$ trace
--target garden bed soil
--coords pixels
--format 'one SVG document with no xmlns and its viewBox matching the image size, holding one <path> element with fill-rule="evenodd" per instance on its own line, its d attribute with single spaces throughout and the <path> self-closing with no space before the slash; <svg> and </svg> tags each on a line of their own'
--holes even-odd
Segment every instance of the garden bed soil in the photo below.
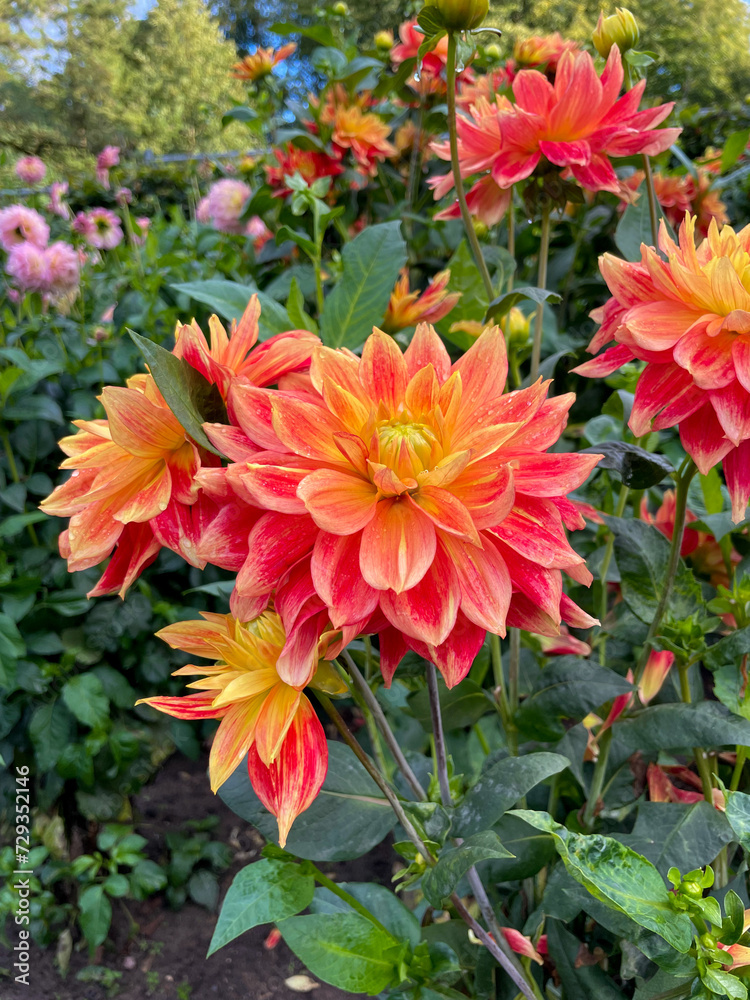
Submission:
<svg viewBox="0 0 750 1000">
<path fill-rule="evenodd" d="M 295 992 L 284 982 L 293 975 L 308 974 L 282 940 L 270 951 L 263 946 L 270 929 L 267 925 L 250 930 L 206 960 L 206 955 L 218 915 L 190 902 L 174 912 L 160 896 L 138 903 L 126 904 L 139 929 L 133 934 L 125 908 L 115 900 L 112 937 L 96 957 L 94 963 L 122 973 L 117 986 L 109 990 L 103 984 L 78 982 L 75 975 L 89 964 L 86 948 L 73 951 L 67 976 L 63 979 L 54 964 L 54 948 L 45 951 L 32 945 L 30 987 L 14 983 L 6 974 L 13 960 L 5 949 L 0 949 L 0 1000 L 159 1000 L 293 1000 L 307 996 L 314 1000 L 348 1000 L 352 995 L 322 983 L 307 993 Z M 210 790 L 206 774 L 207 756 L 193 762 L 176 753 L 134 801 L 136 830 L 148 839 L 147 853 L 155 859 L 165 856 L 164 836 L 189 820 L 216 814 L 220 820 L 211 837 L 230 845 L 234 855 L 233 865 L 221 877 L 221 900 L 238 870 L 257 858 L 264 842 L 255 829 L 237 817 Z M 376 881 L 389 885 L 396 857 L 387 842 L 362 859 L 323 866 L 323 870 L 337 880 Z M 13 928 L 9 928 L 9 938 L 14 939 Z"/>
</svg>

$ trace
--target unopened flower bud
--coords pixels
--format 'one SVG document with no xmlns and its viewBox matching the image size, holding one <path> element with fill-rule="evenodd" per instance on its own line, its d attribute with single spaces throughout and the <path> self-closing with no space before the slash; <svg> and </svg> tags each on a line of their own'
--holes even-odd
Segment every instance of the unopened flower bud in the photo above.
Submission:
<svg viewBox="0 0 750 1000">
<path fill-rule="evenodd" d="M 346 3 L 340 1 L 333 5 L 332 11 L 334 15 L 341 17 L 347 16 L 349 12 L 349 9 Z"/>
<path fill-rule="evenodd" d="M 382 30 L 377 32 L 374 38 L 375 44 L 378 49 L 385 51 L 389 51 L 394 45 L 394 37 L 392 32 L 388 30 Z"/>
<path fill-rule="evenodd" d="M 485 53 L 488 58 L 495 60 L 499 60 L 502 55 L 500 48 L 497 44 L 491 43 L 485 47 Z"/>
<path fill-rule="evenodd" d="M 449 31 L 460 31 L 476 29 L 482 23 L 488 14 L 489 6 L 489 0 L 429 0 L 429 5 L 436 7 L 440 14 L 445 28 Z"/>
<path fill-rule="evenodd" d="M 531 323 L 536 313 L 525 315 L 518 307 L 514 306 L 510 309 L 505 322 L 505 326 L 508 342 L 512 344 L 516 347 L 522 347 L 527 343 L 530 336 Z"/>
<path fill-rule="evenodd" d="M 625 8 L 616 8 L 616 13 L 605 18 L 601 11 L 593 37 L 594 45 L 601 56 L 607 58 L 613 45 L 617 44 L 621 54 L 635 47 L 639 40 L 639 30 L 638 25 L 633 14 Z"/>
<path fill-rule="evenodd" d="M 489 233 L 489 229 L 485 222 L 475 218 L 471 221 L 476 234 L 479 239 L 485 239 Z"/>
</svg>

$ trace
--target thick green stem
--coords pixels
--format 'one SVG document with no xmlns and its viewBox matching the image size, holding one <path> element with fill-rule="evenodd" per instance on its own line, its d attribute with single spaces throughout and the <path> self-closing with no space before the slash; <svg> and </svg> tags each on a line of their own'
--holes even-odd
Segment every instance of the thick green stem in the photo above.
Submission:
<svg viewBox="0 0 750 1000">
<path fill-rule="evenodd" d="M 517 628 L 511 628 L 509 633 L 510 643 L 509 673 L 508 684 L 508 700 L 511 717 L 513 719 L 518 708 L 519 698 L 520 660 L 521 644 L 521 631 Z"/>
<path fill-rule="evenodd" d="M 653 619 L 649 627 L 644 646 L 635 671 L 635 685 L 639 684 L 651 650 L 651 641 L 657 634 L 670 600 L 674 580 L 680 560 L 682 543 L 684 534 L 688 492 L 689 485 L 697 471 L 694 462 L 688 457 L 677 474 L 675 517 L 673 535 L 671 541 L 669 557 L 662 593 Z"/>
<path fill-rule="evenodd" d="M 539 255 L 538 272 L 538 279 L 537 284 L 539 288 L 546 289 L 551 223 L 551 207 L 546 205 L 542 212 L 542 228 Z M 543 328 L 544 302 L 540 302 L 536 312 L 534 334 L 531 359 L 531 382 L 536 381 L 541 357 L 541 349 Z"/>
<path fill-rule="evenodd" d="M 347 903 L 351 908 L 361 915 L 365 917 L 372 923 L 386 934 L 391 934 L 378 919 L 364 906 L 349 893 L 344 890 L 336 883 L 323 874 L 319 869 L 310 862 L 302 862 L 303 866 L 313 875 L 316 881 L 326 888 L 343 901 Z"/>
<path fill-rule="evenodd" d="M 644 153 L 643 160 L 648 200 L 653 246 L 658 248 L 659 215 L 658 214 L 657 201 L 653 178 L 653 173 L 651 168 L 650 157 Z"/>
<path fill-rule="evenodd" d="M 598 742 L 599 748 L 599 754 L 596 762 L 589 795 L 585 808 L 583 818 L 584 828 L 590 829 L 595 818 L 597 806 L 602 794 L 605 780 L 609 754 L 612 738 L 612 730 L 610 726 L 601 736 Z"/>
<path fill-rule="evenodd" d="M 747 757 L 747 752 L 748 748 L 744 746 L 738 746 L 736 761 L 729 786 L 731 791 L 735 791 L 738 789 L 743 770 Z"/>
<path fill-rule="evenodd" d="M 419 800 L 424 800 L 428 797 L 407 761 L 393 733 L 382 709 L 373 692 L 348 651 L 344 650 L 341 655 L 356 687 L 360 693 L 398 767 L 414 793 Z"/>
<path fill-rule="evenodd" d="M 701 779 L 704 797 L 708 803 L 713 804 L 713 784 L 710 766 L 702 747 L 692 747 L 697 769 Z M 686 663 L 678 666 L 681 696 L 684 703 L 690 704 L 692 700 L 688 671 L 690 666 Z"/>
<path fill-rule="evenodd" d="M 447 81 L 448 125 L 452 169 L 457 197 L 466 234 L 474 256 L 476 264 L 482 278 L 489 301 L 493 300 L 495 295 L 490 276 L 468 209 L 458 155 L 457 119 L 456 106 L 456 36 L 451 32 L 448 36 L 447 71 Z"/>
<path fill-rule="evenodd" d="M 508 237 L 508 253 L 515 261 L 515 219 L 513 197 L 513 190 L 511 189 L 510 203 L 508 209 L 507 219 Z M 514 283 L 514 276 L 515 272 L 512 268 L 508 276 L 507 291 L 512 291 Z"/>
</svg>

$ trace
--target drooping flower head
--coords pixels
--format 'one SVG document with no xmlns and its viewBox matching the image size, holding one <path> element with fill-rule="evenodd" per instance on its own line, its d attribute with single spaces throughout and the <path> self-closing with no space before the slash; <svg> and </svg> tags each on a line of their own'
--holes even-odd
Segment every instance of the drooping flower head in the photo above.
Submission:
<svg viewBox="0 0 750 1000">
<path fill-rule="evenodd" d="M 49 226 L 42 216 L 34 210 L 20 204 L 16 204 L 0 210 L 0 247 L 9 252 L 13 246 L 25 242 L 29 242 L 40 248 L 45 247 L 48 243 L 50 232 Z"/>
<path fill-rule="evenodd" d="M 22 242 L 13 245 L 10 249 L 6 265 L 6 271 L 20 292 L 37 292 L 44 293 L 48 290 L 50 282 L 49 265 L 45 248 L 41 248 L 30 242 Z"/>
<path fill-rule="evenodd" d="M 15 172 L 18 178 L 24 183 L 34 186 L 38 185 L 43 181 L 46 174 L 46 167 L 43 161 L 37 156 L 27 156 L 19 159 L 16 163 L 15 168 Z"/>
<path fill-rule="evenodd" d="M 79 212 L 73 221 L 72 229 L 82 235 L 88 244 L 97 249 L 112 249 L 121 243 L 124 236 L 119 217 L 111 210 L 102 207 L 98 207 L 86 212 Z"/>
<path fill-rule="evenodd" d="M 97 158 L 96 171 L 97 180 L 104 188 L 109 189 L 110 183 L 109 174 L 109 170 L 118 165 L 120 161 L 119 155 L 120 151 L 119 147 L 113 146 L 106 146 L 100 153 Z"/>
<path fill-rule="evenodd" d="M 241 181 L 228 178 L 223 178 L 215 183 L 209 190 L 207 204 L 207 213 L 213 226 L 222 232 L 238 234 L 243 232 L 245 225 L 241 220 L 244 207 L 252 193 L 248 185 Z"/>
<path fill-rule="evenodd" d="M 217 472 L 218 459 L 197 447 L 168 407 L 150 375 L 136 375 L 123 387 L 105 387 L 100 398 L 108 419 L 75 422 L 79 433 L 63 438 L 59 445 L 68 456 L 61 468 L 74 470 L 68 480 L 53 491 L 40 507 L 49 514 L 71 518 L 69 529 L 61 534 L 60 548 L 71 572 L 86 569 L 103 562 L 117 545 L 114 556 L 91 594 L 124 593 L 145 567 L 154 560 L 163 546 L 178 552 L 189 563 L 202 569 L 207 562 L 197 551 L 210 523 L 219 515 L 219 506 L 202 488 L 197 478 L 201 467 Z M 174 352 L 226 393 L 233 378 L 248 386 L 283 382 L 285 376 L 305 367 L 317 338 L 306 331 L 280 334 L 257 347 L 259 307 L 254 295 L 238 325 L 233 323 L 229 336 L 216 316 L 210 318 L 211 338 L 210 346 L 195 323 L 179 328 Z M 239 428 L 223 425 L 219 447 L 231 449 L 232 440 L 240 438 L 243 456 L 257 450 Z"/>
<path fill-rule="evenodd" d="M 343 168 L 338 160 L 324 153 L 312 150 L 304 150 L 290 144 L 273 151 L 278 165 L 265 165 L 267 181 L 276 196 L 283 197 L 291 193 L 291 189 L 287 186 L 286 179 L 298 172 L 309 185 L 321 177 L 335 177 L 343 172 Z"/>
<path fill-rule="evenodd" d="M 389 336 L 376 330 L 365 344 L 361 359 L 346 351 L 316 347 L 310 370 L 312 389 L 294 391 L 231 389 L 230 404 L 245 433 L 269 452 L 230 467 L 243 495 L 266 511 L 246 538 L 227 536 L 224 543 L 231 554 L 244 544 L 247 555 L 238 575 L 237 592 L 251 599 L 276 588 L 292 567 L 324 603 L 333 627 L 380 633 L 381 667 L 388 682 L 408 646 L 434 661 L 452 686 L 465 676 L 487 630 L 504 635 L 507 623 L 544 634 L 557 634 L 563 617 L 572 625 L 593 622 L 562 593 L 562 569 L 585 584 L 591 581 L 583 559 L 570 548 L 563 526 L 582 527 L 584 522 L 565 494 L 582 483 L 599 459 L 597 455 L 545 453 L 562 432 L 572 395 L 546 400 L 548 382 L 518 392 L 503 394 L 507 371 L 504 339 L 498 327 L 487 331 L 454 365 L 433 328 L 421 324 L 405 354 Z M 218 541 L 212 538 L 214 557 L 220 556 Z"/>
<path fill-rule="evenodd" d="M 447 289 L 450 279 L 450 270 L 442 271 L 432 279 L 427 289 L 421 294 L 417 291 L 409 292 L 409 271 L 403 268 L 390 299 L 383 325 L 385 332 L 394 333 L 422 322 L 434 324 L 450 313 L 461 297 L 461 292 L 449 293 Z"/>
<path fill-rule="evenodd" d="M 187 684 L 195 692 L 182 697 L 154 697 L 138 701 L 180 719 L 221 719 L 211 750 L 209 766 L 210 786 L 215 793 L 247 755 L 250 780 L 261 802 L 278 818 L 279 842 L 283 848 L 294 819 L 312 804 L 322 785 L 327 771 L 327 745 L 324 730 L 303 689 L 307 684 L 330 693 L 345 693 L 346 687 L 327 661 L 321 659 L 296 677 L 281 658 L 286 636 L 279 615 L 269 610 L 245 625 L 229 615 L 203 613 L 204 621 L 185 621 L 167 627 L 156 634 L 172 647 L 214 661 L 210 666 L 185 665 L 173 674 L 198 678 Z M 328 644 L 322 639 L 320 657 L 326 654 Z"/>
<path fill-rule="evenodd" d="M 288 43 L 275 51 L 271 48 L 257 48 L 255 53 L 246 56 L 232 67 L 232 75 L 236 78 L 249 82 L 253 82 L 270 74 L 273 68 L 290 57 L 297 49 L 296 43 Z"/>
<path fill-rule="evenodd" d="M 695 218 L 688 216 L 680 229 L 678 246 L 669 236 L 662 222 L 658 243 L 666 261 L 653 248 L 642 245 L 640 263 L 630 263 L 605 253 L 599 265 L 613 297 L 591 315 L 602 325 L 587 349 L 593 354 L 614 339 L 616 343 L 597 358 L 574 369 L 581 374 L 598 378 L 607 375 L 634 358 L 648 363 L 639 378 L 629 425 L 636 436 L 678 425 L 682 444 L 703 475 L 722 460 L 736 522 L 743 519 L 750 495 L 750 263 L 750 226 L 737 233 L 728 225 L 720 229 L 712 222 L 706 239 L 695 249 Z"/>
<path fill-rule="evenodd" d="M 64 196 L 68 193 L 68 182 L 54 182 L 50 188 L 50 200 L 47 206 L 47 210 L 51 213 L 65 219 L 70 218 L 70 210 L 68 206 L 63 200 Z"/>
</svg>

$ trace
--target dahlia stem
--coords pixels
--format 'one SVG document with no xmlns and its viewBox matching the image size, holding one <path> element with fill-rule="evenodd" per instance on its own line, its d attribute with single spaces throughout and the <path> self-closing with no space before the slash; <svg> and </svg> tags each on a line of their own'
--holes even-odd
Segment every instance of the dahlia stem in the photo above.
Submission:
<svg viewBox="0 0 750 1000">
<path fill-rule="evenodd" d="M 599 599 L 599 610 L 598 615 L 600 623 L 599 658 L 600 664 L 604 665 L 606 656 L 606 638 L 603 625 L 607 612 L 607 583 L 606 578 L 613 554 L 614 546 L 614 533 L 609 532 L 600 569 L 601 593 Z M 629 488 L 622 483 L 614 517 L 621 518 L 624 512 L 629 494 Z"/>
<path fill-rule="evenodd" d="M 640 681 L 648 659 L 651 647 L 651 641 L 657 634 L 668 605 L 675 577 L 681 556 L 681 549 L 684 533 L 688 491 L 689 485 L 697 471 L 695 464 L 689 456 L 676 474 L 676 499 L 674 529 L 671 541 L 669 557 L 662 593 L 644 643 L 644 647 L 636 667 L 634 681 L 636 686 Z"/>
<path fill-rule="evenodd" d="M 447 68 L 446 66 L 447 80 L 448 125 L 452 169 L 457 197 L 465 230 L 479 271 L 490 303 L 494 299 L 495 294 L 489 272 L 468 209 L 458 155 L 457 119 L 456 104 L 456 55 L 457 49 L 455 33 L 449 32 L 448 37 Z"/>
<path fill-rule="evenodd" d="M 511 628 L 509 633 L 510 641 L 509 675 L 508 684 L 508 699 L 511 715 L 513 718 L 518 707 L 519 697 L 520 659 L 521 643 L 521 631 L 517 628 Z"/>
<path fill-rule="evenodd" d="M 434 865 L 436 860 L 419 835 L 396 795 L 384 777 L 371 761 L 347 726 L 344 720 L 327 695 L 316 689 L 315 694 L 319 702 L 326 712 L 339 733 L 384 795 L 397 817 L 408 837 L 421 853 L 428 864 Z"/>
<path fill-rule="evenodd" d="M 511 187 L 510 201 L 507 218 L 508 238 L 508 253 L 515 259 L 515 219 L 513 199 L 513 190 Z M 514 283 L 514 271 L 512 268 L 508 276 L 507 291 L 512 291 Z"/>
<path fill-rule="evenodd" d="M 590 829 L 596 816 L 596 808 L 599 801 L 602 796 L 612 736 L 612 728 L 610 727 L 603 733 L 599 742 L 599 755 L 596 762 L 589 795 L 585 807 L 583 817 L 583 825 L 585 829 Z"/>
<path fill-rule="evenodd" d="M 304 868 L 312 874 L 315 880 L 343 901 L 359 914 L 365 917 L 378 928 L 387 934 L 389 933 L 382 923 L 363 905 L 354 897 L 343 889 L 336 883 L 323 874 L 312 862 L 306 861 L 301 862 Z"/>
<path fill-rule="evenodd" d="M 353 680 L 355 686 L 361 695 L 398 767 L 418 800 L 427 800 L 427 795 L 406 759 L 378 701 L 365 678 L 359 670 L 348 650 L 344 650 L 341 655 Z"/>
<path fill-rule="evenodd" d="M 649 155 L 644 153 L 643 160 L 647 190 L 653 245 L 655 249 L 658 248 L 659 221 L 657 205 L 658 205 L 655 190 L 652 170 Z"/>
<path fill-rule="evenodd" d="M 428 663 L 426 668 L 427 684 L 429 696 L 435 751 L 437 774 L 442 803 L 445 808 L 452 808 L 453 804 L 449 781 L 447 762 L 447 757 L 437 681 L 437 673 L 435 667 L 432 663 Z"/>
<path fill-rule="evenodd" d="M 692 747 L 697 769 L 701 779 L 704 797 L 709 804 L 713 804 L 713 781 L 710 767 L 702 747 Z M 692 700 L 688 671 L 689 663 L 681 663 L 678 668 L 679 673 L 681 697 L 685 704 L 690 704 Z"/>
<path fill-rule="evenodd" d="M 495 699 L 502 723 L 508 746 L 513 756 L 517 755 L 517 748 L 513 751 L 515 731 L 502 662 L 502 655 L 499 636 L 490 633 L 490 647 L 495 689 Z"/>
<path fill-rule="evenodd" d="M 522 968 L 511 952 L 497 923 L 491 903 L 476 868 L 472 865 L 467 874 L 473 893 L 490 933 L 484 932 L 481 927 L 471 916 L 456 893 L 450 897 L 453 905 L 520 990 L 530 1000 L 541 1000 L 536 984 L 531 976 L 526 977 Z M 451 809 L 453 804 L 449 781 L 446 749 L 440 704 L 436 669 L 430 662 L 427 666 L 427 680 L 434 740 L 437 773 L 442 805 L 447 809 Z M 458 847 L 463 843 L 462 838 L 454 838 L 454 842 Z"/>
<path fill-rule="evenodd" d="M 546 289 L 551 225 L 550 219 L 551 213 L 551 206 L 547 205 L 542 210 L 542 226 L 539 257 L 537 286 L 542 289 Z M 538 306 L 536 313 L 534 334 L 531 359 L 531 382 L 536 381 L 541 357 L 541 348 L 543 327 L 544 305 L 543 300 Z"/>
<path fill-rule="evenodd" d="M 747 747 L 743 746 L 738 746 L 735 766 L 732 775 L 729 788 L 732 792 L 738 789 L 743 770 L 747 757 Z"/>
</svg>

